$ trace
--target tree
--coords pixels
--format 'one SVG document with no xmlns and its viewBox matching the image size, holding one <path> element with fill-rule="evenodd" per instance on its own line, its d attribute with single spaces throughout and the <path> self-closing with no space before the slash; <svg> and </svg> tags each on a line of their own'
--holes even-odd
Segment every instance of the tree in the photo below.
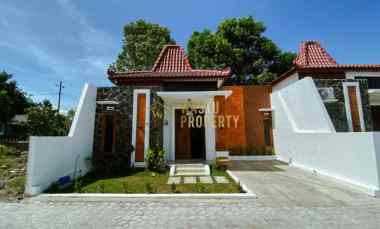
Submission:
<svg viewBox="0 0 380 229">
<path fill-rule="evenodd" d="M 67 135 L 68 131 L 67 122 L 68 122 L 66 117 L 53 108 L 52 104 L 48 100 L 44 100 L 43 102 L 36 105 L 27 109 L 27 114 L 28 118 L 27 125 L 29 134 L 35 136 L 62 136 Z"/>
<path fill-rule="evenodd" d="M 175 42 L 171 37 L 169 29 L 168 29 L 157 24 L 148 23 L 143 20 L 138 20 L 124 26 L 124 34 L 123 45 L 122 50 L 118 57 L 116 61 L 116 69 L 119 71 L 123 71 L 127 69 L 140 70 L 147 70 L 152 68 L 154 62 L 164 45 Z"/>
<path fill-rule="evenodd" d="M 283 52 L 268 38 L 262 35 L 266 29 L 263 23 L 255 21 L 251 16 L 247 17 L 229 19 L 222 22 L 218 27 L 217 31 L 214 33 L 207 29 L 202 32 L 194 32 L 190 38 L 188 44 L 188 48 L 189 60 L 193 67 L 198 68 L 221 68 L 230 67 L 234 76 L 229 79 L 228 83 L 233 84 L 261 84 L 269 82 L 291 67 L 292 62 L 296 55 L 289 52 Z"/>
<path fill-rule="evenodd" d="M 0 115 L 0 126 L 6 126 L 16 114 L 22 114 L 26 111 L 24 110 L 33 104 L 30 99 L 28 99 L 24 92 L 19 89 L 15 81 L 11 80 L 12 75 L 4 71 L 0 72 L 0 106 L 1 110 Z"/>
</svg>

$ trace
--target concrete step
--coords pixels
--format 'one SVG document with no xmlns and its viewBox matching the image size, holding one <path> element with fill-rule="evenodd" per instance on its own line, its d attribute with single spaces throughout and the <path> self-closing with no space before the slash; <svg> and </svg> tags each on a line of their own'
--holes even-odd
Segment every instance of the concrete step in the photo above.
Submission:
<svg viewBox="0 0 380 229">
<path fill-rule="evenodd" d="M 204 166 L 204 164 L 176 164 L 174 165 L 178 168 L 203 168 Z"/>
<path fill-rule="evenodd" d="M 204 171 L 205 168 L 203 167 L 200 168 L 196 167 L 185 167 L 187 168 L 181 167 L 176 167 L 176 171 L 184 171 L 182 172 L 191 171 Z"/>
<path fill-rule="evenodd" d="M 176 172 L 174 176 L 209 176 L 204 172 L 178 172 L 177 174 Z"/>
<path fill-rule="evenodd" d="M 210 174 L 210 170 L 208 165 L 200 164 L 174 164 L 176 165 L 172 165 L 170 169 L 170 176 L 209 176 Z"/>
</svg>

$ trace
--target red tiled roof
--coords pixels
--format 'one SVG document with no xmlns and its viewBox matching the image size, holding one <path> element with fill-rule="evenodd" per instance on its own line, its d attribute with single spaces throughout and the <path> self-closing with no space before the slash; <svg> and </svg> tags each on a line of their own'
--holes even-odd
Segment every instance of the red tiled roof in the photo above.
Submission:
<svg viewBox="0 0 380 229">
<path fill-rule="evenodd" d="M 108 71 L 109 79 L 113 80 L 124 79 L 132 79 L 137 80 L 143 78 L 165 79 L 180 78 L 190 79 L 199 78 L 216 78 L 216 79 L 229 77 L 231 73 L 230 69 L 220 70 L 214 70 L 192 69 L 187 57 L 183 48 L 178 45 L 167 45 L 163 47 L 161 52 L 157 58 L 151 71 L 132 71 L 120 72 Z"/>
<path fill-rule="evenodd" d="M 316 41 L 305 41 L 307 42 L 302 42 L 301 46 L 300 44 L 299 52 L 294 62 L 295 65 L 304 67 L 313 66 L 333 66 L 337 65 L 337 63 L 326 51 L 323 47 L 321 47 L 320 43 Z"/>
<path fill-rule="evenodd" d="M 306 41 L 301 43 L 298 54 L 294 62 L 294 66 L 288 71 L 283 74 L 278 78 L 271 83 L 273 85 L 285 79 L 291 75 L 295 72 L 310 71 L 317 73 L 319 72 L 346 71 L 380 71 L 380 64 L 338 64 L 325 49 L 321 46 L 319 42 L 315 41 Z"/>
<path fill-rule="evenodd" d="M 183 48 L 177 45 L 166 45 L 162 50 L 157 59 L 152 69 L 153 72 L 187 72 L 192 70 L 192 68 L 189 63 L 188 59 Z"/>
</svg>

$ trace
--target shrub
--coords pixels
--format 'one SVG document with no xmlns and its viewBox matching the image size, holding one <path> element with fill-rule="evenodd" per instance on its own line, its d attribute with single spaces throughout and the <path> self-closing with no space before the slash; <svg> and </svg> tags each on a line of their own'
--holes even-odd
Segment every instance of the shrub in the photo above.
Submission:
<svg viewBox="0 0 380 229">
<path fill-rule="evenodd" d="M 16 149 L 14 148 L 3 145 L 0 145 L 0 155 L 11 155 L 16 156 L 18 153 Z"/>
<path fill-rule="evenodd" d="M 147 169 L 154 172 L 161 172 L 165 170 L 166 161 L 165 160 L 165 151 L 161 149 L 162 150 L 157 150 L 148 149 L 148 152 L 146 158 Z"/>
</svg>

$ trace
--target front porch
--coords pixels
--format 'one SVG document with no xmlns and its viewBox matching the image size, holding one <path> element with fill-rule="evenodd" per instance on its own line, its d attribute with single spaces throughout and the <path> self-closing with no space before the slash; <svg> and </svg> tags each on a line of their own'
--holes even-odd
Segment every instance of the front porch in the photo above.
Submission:
<svg viewBox="0 0 380 229">
<path fill-rule="evenodd" d="M 214 97 L 218 96 L 226 98 L 233 93 L 230 91 L 191 91 L 187 92 L 158 92 L 157 95 L 163 99 L 164 105 L 163 149 L 167 152 L 166 156 L 169 164 L 173 162 L 178 163 L 198 162 L 211 161 L 216 157 L 214 116 L 215 112 L 215 106 Z"/>
</svg>

